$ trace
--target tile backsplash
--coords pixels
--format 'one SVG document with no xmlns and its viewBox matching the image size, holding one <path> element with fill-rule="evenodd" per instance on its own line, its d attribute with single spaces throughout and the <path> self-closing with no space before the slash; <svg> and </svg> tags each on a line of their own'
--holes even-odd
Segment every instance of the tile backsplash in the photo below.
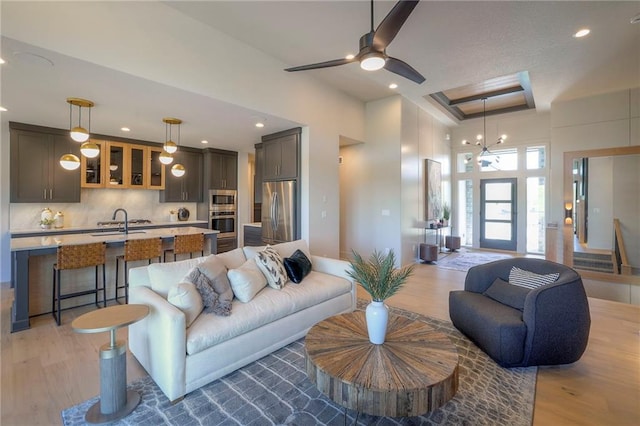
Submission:
<svg viewBox="0 0 640 426">
<path fill-rule="evenodd" d="M 60 210 L 64 215 L 64 228 L 94 226 L 99 221 L 110 220 L 115 209 L 120 208 L 127 210 L 129 219 L 147 219 L 153 222 L 169 222 L 170 211 L 185 207 L 190 211 L 190 219 L 196 219 L 196 203 L 159 203 L 159 190 L 139 190 L 131 189 L 127 190 L 109 189 L 81 189 L 81 203 L 10 203 L 10 230 L 38 229 L 41 211 L 47 207 L 55 213 Z M 123 221 L 123 214 L 119 213 L 117 219 Z"/>
</svg>

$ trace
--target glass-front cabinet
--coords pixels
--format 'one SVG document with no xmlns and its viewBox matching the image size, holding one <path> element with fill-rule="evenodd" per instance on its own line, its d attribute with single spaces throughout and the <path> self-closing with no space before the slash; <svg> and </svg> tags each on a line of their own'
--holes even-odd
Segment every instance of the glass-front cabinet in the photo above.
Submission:
<svg viewBox="0 0 640 426">
<path fill-rule="evenodd" d="M 161 190 L 165 189 L 165 165 L 161 163 L 159 157 L 163 150 L 162 147 L 154 148 L 156 147 L 147 147 L 148 157 L 148 172 L 147 189 L 157 189 Z"/>
<path fill-rule="evenodd" d="M 129 158 L 127 154 L 128 152 L 128 144 L 117 142 L 107 142 L 107 155 L 105 156 L 105 160 L 108 165 L 106 184 L 105 186 L 111 188 L 128 188 L 128 177 L 127 170 L 129 170 Z"/>
<path fill-rule="evenodd" d="M 136 188 L 141 189 L 145 188 L 145 176 L 147 176 L 147 172 L 146 167 L 148 164 L 146 160 L 147 152 L 147 147 L 145 146 L 130 145 L 129 148 L 130 161 L 129 178 L 129 182 L 130 188 Z"/>
<path fill-rule="evenodd" d="M 99 154 L 93 158 L 89 158 L 82 155 L 80 156 L 81 160 L 81 188 L 101 188 L 105 186 L 106 166 L 105 168 L 106 141 L 96 140 L 90 141 L 94 143 L 100 148 Z"/>
</svg>

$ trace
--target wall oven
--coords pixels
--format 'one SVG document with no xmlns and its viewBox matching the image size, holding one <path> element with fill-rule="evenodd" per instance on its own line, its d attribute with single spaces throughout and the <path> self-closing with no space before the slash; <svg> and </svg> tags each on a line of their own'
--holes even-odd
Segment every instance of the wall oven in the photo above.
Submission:
<svg viewBox="0 0 640 426">
<path fill-rule="evenodd" d="M 235 238 L 237 234 L 236 228 L 237 214 L 237 192 L 234 190 L 209 190 L 209 210 L 210 216 L 209 225 L 210 229 L 221 231 L 218 235 L 218 239 L 225 238 Z"/>
</svg>

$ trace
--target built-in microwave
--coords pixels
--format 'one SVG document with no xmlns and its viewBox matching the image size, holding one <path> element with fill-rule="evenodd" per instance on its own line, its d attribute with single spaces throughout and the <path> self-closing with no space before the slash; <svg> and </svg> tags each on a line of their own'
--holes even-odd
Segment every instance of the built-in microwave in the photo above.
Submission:
<svg viewBox="0 0 640 426">
<path fill-rule="evenodd" d="M 237 190 L 210 190 L 209 195 L 210 211 L 219 210 L 236 210 L 237 196 Z"/>
</svg>

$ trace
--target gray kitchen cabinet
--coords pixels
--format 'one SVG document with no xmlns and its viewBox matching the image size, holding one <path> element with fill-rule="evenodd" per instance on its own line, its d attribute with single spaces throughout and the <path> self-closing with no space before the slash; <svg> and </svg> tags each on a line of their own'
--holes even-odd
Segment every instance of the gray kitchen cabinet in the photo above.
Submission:
<svg viewBox="0 0 640 426">
<path fill-rule="evenodd" d="M 79 155 L 79 146 L 67 135 L 27 129 L 39 127 L 10 123 L 10 202 L 15 203 L 70 202 L 80 202 L 80 169 L 72 170 L 65 170 L 59 163 L 59 158 L 63 155 L 69 153 Z"/>
<path fill-rule="evenodd" d="M 198 202 L 202 201 L 203 156 L 201 152 L 188 151 L 184 148 L 179 148 L 177 152 L 173 154 L 174 160 L 170 165 L 166 166 L 165 189 L 159 192 L 159 202 Z M 185 168 L 185 174 L 179 177 L 174 176 L 171 172 L 171 167 L 178 163 L 182 164 Z"/>
<path fill-rule="evenodd" d="M 258 226 L 253 226 L 245 225 L 243 229 L 244 229 L 244 246 L 263 246 L 264 244 L 262 240 L 262 228 Z"/>
<path fill-rule="evenodd" d="M 263 136 L 262 140 L 264 160 L 262 166 L 262 181 L 296 179 L 299 174 L 299 156 L 300 134 L 300 127 L 271 135 Z"/>
<path fill-rule="evenodd" d="M 226 153 L 212 150 L 209 155 L 210 167 L 209 189 L 237 189 L 237 152 L 230 152 Z"/>
<path fill-rule="evenodd" d="M 262 204 L 262 187 L 264 163 L 264 151 L 262 143 L 255 145 L 255 168 L 254 173 L 254 204 Z"/>
</svg>

